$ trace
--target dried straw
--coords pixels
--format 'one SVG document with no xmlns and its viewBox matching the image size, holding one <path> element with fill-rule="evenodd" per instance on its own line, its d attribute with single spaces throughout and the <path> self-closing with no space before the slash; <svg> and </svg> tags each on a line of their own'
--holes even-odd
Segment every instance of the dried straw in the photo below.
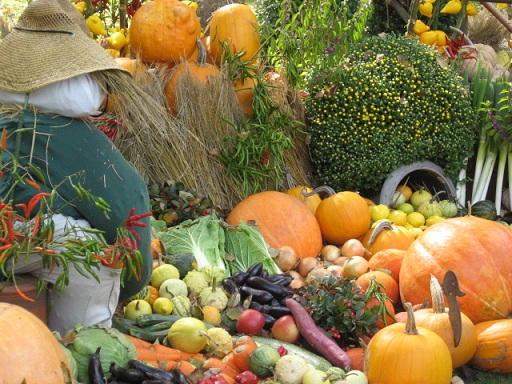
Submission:
<svg viewBox="0 0 512 384">
<path fill-rule="evenodd" d="M 496 50 L 499 49 L 501 43 L 505 40 L 509 40 L 511 35 L 507 28 L 496 19 L 489 11 L 484 8 L 479 10 L 478 14 L 468 18 L 468 35 L 472 42 L 490 45 L 492 47 Z"/>
</svg>

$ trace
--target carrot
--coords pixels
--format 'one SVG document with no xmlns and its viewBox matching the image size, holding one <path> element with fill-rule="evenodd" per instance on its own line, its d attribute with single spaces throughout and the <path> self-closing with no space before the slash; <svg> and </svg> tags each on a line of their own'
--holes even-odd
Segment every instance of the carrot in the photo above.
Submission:
<svg viewBox="0 0 512 384">
<path fill-rule="evenodd" d="M 141 360 L 137 359 L 143 363 L 159 368 L 160 368 L 159 366 L 159 362 L 155 360 Z"/>
<path fill-rule="evenodd" d="M 158 361 L 158 367 L 164 370 L 169 371 L 173 370 L 176 366 L 177 362 L 170 360 L 166 361 Z"/>
<path fill-rule="evenodd" d="M 132 343 L 136 348 L 147 348 L 153 345 L 153 344 L 149 342 L 131 335 L 129 334 L 125 334 L 125 335 Z"/>
<path fill-rule="evenodd" d="M 183 374 L 188 375 L 194 372 L 197 368 L 193 364 L 186 360 L 182 360 L 182 361 L 177 362 L 174 368 L 180 370 Z"/>
<path fill-rule="evenodd" d="M 253 351 L 258 347 L 255 343 L 254 345 L 247 343 L 242 345 L 237 346 L 233 351 L 233 360 L 235 364 L 241 372 L 245 371 L 250 370 L 249 362 L 249 358 Z"/>
<path fill-rule="evenodd" d="M 220 373 L 219 375 L 223 377 L 226 380 L 227 384 L 235 384 L 235 377 L 233 377 L 225 373 Z"/>
<path fill-rule="evenodd" d="M 205 360 L 203 364 L 203 368 L 206 370 L 213 368 L 217 368 L 222 369 L 226 367 L 226 363 L 224 363 L 221 359 L 214 357 L 210 357 Z"/>
<path fill-rule="evenodd" d="M 254 339 L 250 336 L 248 335 L 244 335 L 240 337 L 235 341 L 235 348 L 239 346 L 240 345 L 245 345 L 247 344 L 256 347 L 258 346 Z"/>
<path fill-rule="evenodd" d="M 234 377 L 238 374 L 242 372 L 235 363 L 234 360 L 234 354 L 232 350 L 231 352 L 226 355 L 222 360 L 226 365 L 224 369 L 220 371 L 228 374 Z"/>
<path fill-rule="evenodd" d="M 137 351 L 138 360 L 168 361 L 178 361 L 189 358 L 191 355 L 178 349 L 174 349 L 160 344 L 154 344 L 147 348 L 138 348 Z"/>
<path fill-rule="evenodd" d="M 325 333 L 320 330 L 311 316 L 302 305 L 292 298 L 286 298 L 285 304 L 291 312 L 294 318 L 300 333 L 309 344 L 332 364 L 341 368 L 350 367 L 351 363 L 351 359 L 341 347 L 332 339 L 326 336 Z"/>
</svg>

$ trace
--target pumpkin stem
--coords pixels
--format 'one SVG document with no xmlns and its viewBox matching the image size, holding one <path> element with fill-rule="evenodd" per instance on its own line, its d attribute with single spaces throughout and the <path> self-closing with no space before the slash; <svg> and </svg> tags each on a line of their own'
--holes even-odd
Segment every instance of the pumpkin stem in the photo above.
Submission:
<svg viewBox="0 0 512 384">
<path fill-rule="evenodd" d="M 207 53 L 206 48 L 203 43 L 201 39 L 198 37 L 196 38 L 196 42 L 198 49 L 198 56 L 196 61 L 196 65 L 200 67 L 205 67 L 206 65 Z"/>
<path fill-rule="evenodd" d="M 390 222 L 388 221 L 380 221 L 375 227 L 372 232 L 367 244 L 369 246 L 371 246 L 378 236 L 383 230 L 392 230 L 393 228 Z"/>
<path fill-rule="evenodd" d="M 432 273 L 431 275 L 430 284 L 430 288 L 432 299 L 432 308 L 434 313 L 438 314 L 445 313 L 445 305 L 443 291 L 439 281 Z"/>
<path fill-rule="evenodd" d="M 439 199 L 436 198 L 441 194 L 447 194 L 447 192 L 443 190 L 440 191 L 435 193 L 432 197 L 431 202 L 433 202 Z"/>
<path fill-rule="evenodd" d="M 467 45 L 474 45 L 474 44 L 465 33 L 461 30 L 455 27 L 451 26 L 449 28 L 458 33 L 462 36 L 463 36 L 465 41 L 466 41 Z"/>
<path fill-rule="evenodd" d="M 410 302 L 406 302 L 405 304 L 405 308 L 407 313 L 407 320 L 405 328 L 404 333 L 408 335 L 416 335 L 420 333 L 418 333 L 415 321 L 415 316 L 412 304 Z"/>
<path fill-rule="evenodd" d="M 302 193 L 305 197 L 309 197 L 319 193 L 324 192 L 328 194 L 328 196 L 334 196 L 336 193 L 336 191 L 332 188 L 329 186 L 325 185 L 314 188 L 311 192 L 307 193 L 308 192 L 304 189 L 303 188 Z"/>
</svg>

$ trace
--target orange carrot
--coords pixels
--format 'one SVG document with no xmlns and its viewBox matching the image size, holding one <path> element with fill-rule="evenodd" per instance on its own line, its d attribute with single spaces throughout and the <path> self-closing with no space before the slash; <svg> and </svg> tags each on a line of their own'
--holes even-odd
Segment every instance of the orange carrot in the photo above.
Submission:
<svg viewBox="0 0 512 384">
<path fill-rule="evenodd" d="M 177 369 L 181 371 L 183 373 L 187 375 L 191 374 L 192 373 L 197 369 L 193 364 L 186 360 L 182 360 L 178 362 L 177 362 L 175 366 L 175 369 Z"/>
<path fill-rule="evenodd" d="M 141 348 L 139 347 L 147 348 L 153 345 L 153 344 L 149 342 L 131 335 L 129 334 L 125 334 L 125 335 L 132 343 L 136 348 Z"/>
<path fill-rule="evenodd" d="M 225 373 L 220 373 L 219 375 L 223 377 L 226 381 L 229 384 L 235 384 L 235 377 L 229 375 Z"/>
<path fill-rule="evenodd" d="M 147 348 L 138 348 L 137 350 L 138 360 L 166 361 L 172 360 L 173 361 L 178 361 L 189 358 L 189 354 L 178 349 L 167 347 L 161 344 L 154 344 Z"/>
<path fill-rule="evenodd" d="M 255 347 L 259 346 L 257 344 L 251 336 L 247 335 L 244 335 L 240 337 L 235 341 L 235 348 L 239 346 L 240 345 L 244 345 L 248 344 L 253 346 Z"/>
<path fill-rule="evenodd" d="M 252 353 L 257 347 L 249 343 L 237 346 L 232 352 L 233 354 L 233 361 L 240 371 L 245 371 L 250 370 L 249 362 L 249 358 Z"/>
<path fill-rule="evenodd" d="M 177 362 L 170 360 L 166 360 L 168 361 L 158 361 L 158 367 L 167 371 L 169 371 L 173 370 L 176 366 Z"/>
<path fill-rule="evenodd" d="M 226 355 L 222 360 L 226 365 L 227 366 L 223 369 L 223 373 L 224 372 L 231 374 L 231 373 L 227 371 L 231 371 L 236 374 L 235 375 L 240 373 L 242 372 L 235 363 L 234 360 L 234 354 L 232 350 L 231 352 Z"/>
<path fill-rule="evenodd" d="M 221 359 L 215 357 L 211 357 L 207 359 L 206 359 L 203 364 L 203 368 L 206 370 L 213 368 L 217 368 L 222 369 L 227 366 L 226 365 Z"/>
</svg>

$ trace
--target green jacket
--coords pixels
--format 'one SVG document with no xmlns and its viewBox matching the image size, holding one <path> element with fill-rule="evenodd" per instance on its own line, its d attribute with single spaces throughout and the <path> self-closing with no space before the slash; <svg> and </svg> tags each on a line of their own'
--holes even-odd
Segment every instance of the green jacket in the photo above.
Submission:
<svg viewBox="0 0 512 384">
<path fill-rule="evenodd" d="M 8 136 L 7 147 L 2 156 L 2 170 L 4 174 L 0 181 L 0 196 L 4 197 L 13 184 L 15 178 L 9 173 L 11 158 L 15 151 L 16 133 L 20 117 L 23 116 L 25 130 L 21 133 L 21 144 L 19 152 L 19 164 L 26 167 L 31 155 L 33 167 L 42 172 L 45 180 L 41 180 L 42 189 L 38 190 L 27 184 L 16 183 L 13 195 L 14 204 L 27 203 L 34 194 L 46 191 L 50 192 L 57 186 L 58 195 L 51 208 L 54 212 L 70 216 L 76 219 L 86 219 L 92 227 L 103 231 L 106 240 L 112 244 L 116 239 L 116 230 L 128 217 L 131 209 L 135 207 L 135 215 L 149 212 L 150 206 L 147 186 L 139 174 L 127 161 L 103 132 L 93 125 L 82 120 L 53 115 L 25 111 L 9 118 L 6 114 L 0 114 L 0 130 L 7 129 Z M 136 293 L 148 283 L 152 268 L 152 258 L 150 248 L 151 239 L 149 217 L 143 220 L 147 228 L 135 227 L 140 237 L 138 245 L 144 259 L 142 275 L 139 281 L 133 278 L 124 282 L 121 292 L 120 302 Z M 70 175 L 75 185 L 79 183 L 94 196 L 101 197 L 110 205 L 111 211 L 108 219 L 92 202 L 85 199 L 77 199 L 77 194 L 67 179 Z M 38 180 L 35 172 L 30 173 Z"/>
</svg>

